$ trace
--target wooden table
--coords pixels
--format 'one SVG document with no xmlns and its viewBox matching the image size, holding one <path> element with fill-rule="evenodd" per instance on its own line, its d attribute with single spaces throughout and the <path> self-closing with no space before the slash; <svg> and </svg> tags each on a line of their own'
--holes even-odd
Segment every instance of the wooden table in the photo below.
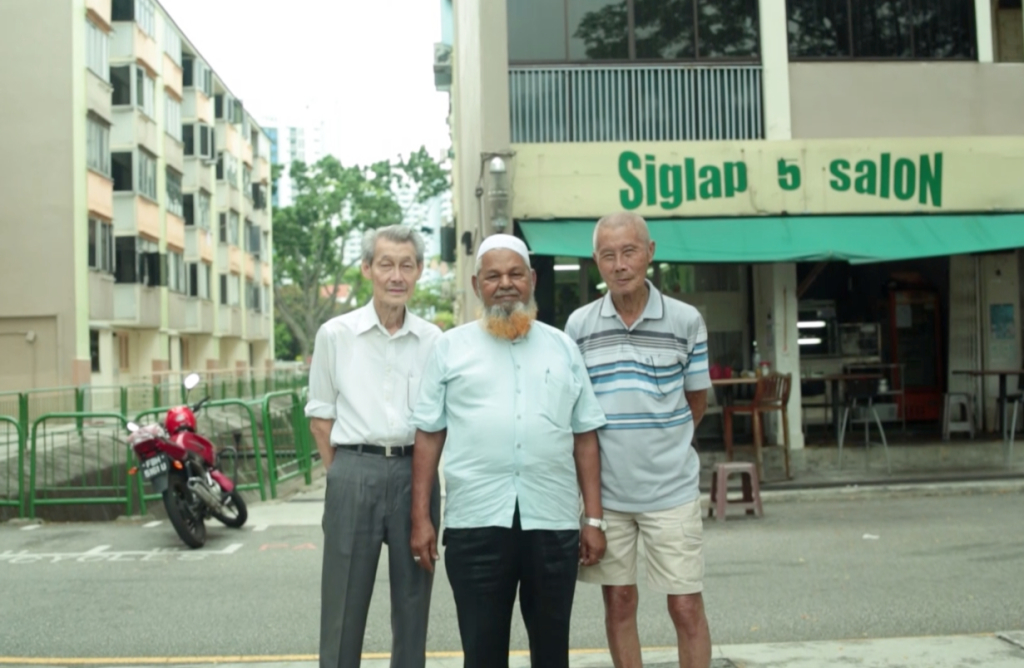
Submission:
<svg viewBox="0 0 1024 668">
<path fill-rule="evenodd" d="M 1007 394 L 1007 377 L 1012 375 L 1019 376 L 1024 376 L 1024 369 L 981 369 L 979 370 L 955 370 L 951 372 L 954 374 L 965 375 L 977 378 L 988 376 L 998 376 L 998 401 L 1000 434 L 1002 437 L 1005 430 L 1005 406 Z M 987 427 L 984 407 L 979 405 L 977 409 L 981 412 L 982 420 L 982 430 L 986 431 Z"/>
</svg>

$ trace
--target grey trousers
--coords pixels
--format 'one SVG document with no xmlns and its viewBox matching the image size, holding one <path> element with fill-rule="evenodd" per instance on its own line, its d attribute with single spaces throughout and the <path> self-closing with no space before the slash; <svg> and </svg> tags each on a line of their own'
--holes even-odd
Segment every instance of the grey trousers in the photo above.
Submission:
<svg viewBox="0 0 1024 668">
<path fill-rule="evenodd" d="M 366 624 L 382 544 L 388 544 L 392 634 L 391 668 L 424 668 L 428 620 L 433 577 L 414 563 L 409 545 L 411 526 L 411 457 L 386 457 L 339 449 L 328 473 L 323 523 L 324 543 L 321 600 L 320 668 L 359 668 Z M 431 516 L 436 529 L 439 522 L 440 501 L 439 484 L 436 478 L 431 500 Z"/>
</svg>

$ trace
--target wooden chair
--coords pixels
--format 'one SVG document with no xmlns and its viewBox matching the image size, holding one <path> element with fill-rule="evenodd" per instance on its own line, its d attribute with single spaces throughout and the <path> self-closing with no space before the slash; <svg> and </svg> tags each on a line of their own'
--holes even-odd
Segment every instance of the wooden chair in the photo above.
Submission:
<svg viewBox="0 0 1024 668">
<path fill-rule="evenodd" d="M 773 373 L 758 380 L 753 400 L 748 404 L 730 405 L 723 408 L 724 442 L 728 461 L 733 461 L 733 415 L 751 415 L 753 424 L 753 451 L 759 480 L 764 480 L 763 461 L 763 438 L 764 431 L 762 414 L 769 412 L 780 412 L 782 421 L 785 474 L 787 479 L 791 479 L 789 455 L 790 443 L 788 414 L 786 409 L 788 404 L 792 380 L 791 374 Z"/>
</svg>

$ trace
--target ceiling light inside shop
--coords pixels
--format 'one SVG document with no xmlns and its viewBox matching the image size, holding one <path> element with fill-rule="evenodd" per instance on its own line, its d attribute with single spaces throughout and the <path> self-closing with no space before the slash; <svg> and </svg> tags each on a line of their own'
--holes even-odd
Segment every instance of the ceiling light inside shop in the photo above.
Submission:
<svg viewBox="0 0 1024 668">
<path fill-rule="evenodd" d="M 821 344 L 822 340 L 816 337 L 809 337 L 805 338 L 798 338 L 798 345 L 817 345 Z"/>
<path fill-rule="evenodd" d="M 581 267 L 577 264 L 555 264 L 554 267 L 554 271 L 576 271 Z"/>
<path fill-rule="evenodd" d="M 797 323 L 798 329 L 818 329 L 826 327 L 826 322 L 819 320 L 812 321 L 802 321 Z"/>
</svg>

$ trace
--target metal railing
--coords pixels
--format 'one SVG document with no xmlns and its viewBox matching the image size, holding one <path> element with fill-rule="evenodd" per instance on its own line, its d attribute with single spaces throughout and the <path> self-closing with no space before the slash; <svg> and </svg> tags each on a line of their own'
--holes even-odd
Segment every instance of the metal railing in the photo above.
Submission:
<svg viewBox="0 0 1024 668">
<path fill-rule="evenodd" d="M 267 447 L 269 478 L 272 498 L 277 498 L 277 484 L 297 476 L 303 475 L 307 485 L 312 482 L 311 436 L 301 401 L 297 392 L 285 390 L 268 394 L 263 399 L 262 408 L 263 432 Z"/>
<path fill-rule="evenodd" d="M 24 466 L 25 434 L 18 420 L 8 416 L 0 416 L 0 506 L 13 507 L 17 509 L 17 513 L 20 517 L 23 512 L 24 486 Z"/>
<path fill-rule="evenodd" d="M 691 64 L 646 64 L 602 66 L 578 65 L 511 66 L 509 74 L 512 143 L 732 140 L 760 139 L 764 137 L 762 109 L 762 67 L 754 64 L 695 65 Z"/>
</svg>

